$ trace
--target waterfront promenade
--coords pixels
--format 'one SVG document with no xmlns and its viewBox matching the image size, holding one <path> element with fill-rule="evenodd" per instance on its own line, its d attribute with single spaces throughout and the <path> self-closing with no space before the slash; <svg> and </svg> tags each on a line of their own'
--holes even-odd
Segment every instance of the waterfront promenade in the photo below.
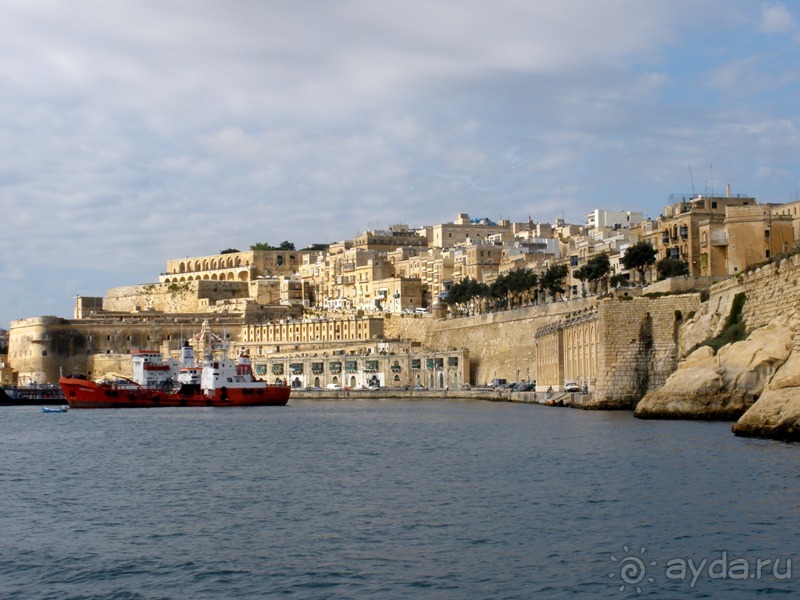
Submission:
<svg viewBox="0 0 800 600">
<path fill-rule="evenodd" d="M 551 401 L 557 402 L 560 400 L 564 406 L 583 408 L 591 401 L 591 394 L 559 392 L 548 393 L 544 391 L 532 392 L 520 392 L 508 390 L 497 390 L 489 388 L 474 388 L 470 390 L 458 390 L 440 389 L 426 390 L 414 389 L 404 390 L 385 388 L 375 390 L 326 390 L 308 390 L 302 389 L 292 390 L 290 399 L 296 399 L 313 400 L 318 399 L 323 400 L 340 399 L 344 400 L 373 399 L 400 399 L 411 400 L 456 399 L 483 400 L 495 402 L 506 402 L 536 404 L 545 404 Z"/>
</svg>

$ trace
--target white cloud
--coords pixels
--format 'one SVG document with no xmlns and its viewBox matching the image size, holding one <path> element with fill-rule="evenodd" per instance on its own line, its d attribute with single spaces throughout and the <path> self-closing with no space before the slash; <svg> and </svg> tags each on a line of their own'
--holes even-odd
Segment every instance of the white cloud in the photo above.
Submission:
<svg viewBox="0 0 800 600">
<path fill-rule="evenodd" d="M 797 24 L 791 13 L 784 4 L 771 3 L 762 5 L 761 14 L 760 30 L 765 33 L 788 33 L 797 31 Z"/>
<path fill-rule="evenodd" d="M 664 191 L 677 191 L 689 161 L 719 164 L 720 177 L 746 179 L 741 185 L 768 185 L 771 194 L 798 187 L 798 168 L 787 163 L 798 151 L 796 107 L 781 100 L 797 98 L 799 78 L 792 47 L 782 36 L 770 36 L 770 48 L 749 47 L 748 30 L 759 17 L 765 33 L 793 33 L 797 26 L 785 5 L 752 6 L 747 0 L 717 0 L 657 2 L 576 0 L 572 2 L 444 0 L 302 2 L 144 0 L 128 3 L 6 0 L 0 6 L 0 208 L 13 225 L 0 238 L 0 254 L 12 264 L 66 273 L 83 266 L 84 274 L 74 280 L 102 290 L 113 283 L 93 280 L 88 268 L 138 279 L 150 271 L 154 280 L 168 258 L 288 239 L 299 244 L 343 239 L 368 226 L 405 222 L 418 225 L 452 219 L 459 210 L 478 216 L 548 219 L 570 211 L 576 220 L 609 197 L 621 208 L 661 207 Z M 32 284 L 18 294 L 32 308 L 42 291 Z M 16 305 L 0 304 L 0 323 L 19 316 Z M 42 245 L 41 231 L 55 237 Z M 772 182 L 758 174 L 777 173 Z"/>
</svg>

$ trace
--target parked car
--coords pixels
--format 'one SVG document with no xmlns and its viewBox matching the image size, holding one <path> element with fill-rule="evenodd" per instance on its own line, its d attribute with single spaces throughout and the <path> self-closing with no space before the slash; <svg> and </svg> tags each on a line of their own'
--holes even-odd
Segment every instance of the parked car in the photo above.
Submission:
<svg viewBox="0 0 800 600">
<path fill-rule="evenodd" d="M 567 392 L 579 392 L 580 388 L 575 382 L 571 381 L 566 381 L 564 385 L 564 391 Z"/>
<path fill-rule="evenodd" d="M 460 390 L 464 391 L 468 391 L 471 390 L 471 385 L 469 384 L 463 384 L 460 386 Z"/>
</svg>

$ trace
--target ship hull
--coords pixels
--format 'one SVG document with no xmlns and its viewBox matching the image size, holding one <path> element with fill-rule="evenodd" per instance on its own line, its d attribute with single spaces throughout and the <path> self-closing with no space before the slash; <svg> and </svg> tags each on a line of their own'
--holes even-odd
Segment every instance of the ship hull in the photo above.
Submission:
<svg viewBox="0 0 800 600">
<path fill-rule="evenodd" d="M 61 387 L 50 385 L 38 385 L 36 386 L 28 386 L 4 388 L 0 387 L 0 406 L 11 406 L 20 405 L 25 406 L 51 404 L 55 403 L 59 404 L 63 404 L 64 398 Z"/>
<path fill-rule="evenodd" d="M 145 408 L 168 407 L 236 407 L 259 406 L 282 406 L 288 404 L 291 388 L 287 386 L 274 386 L 265 384 L 256 386 L 219 388 L 211 396 L 197 388 L 181 391 L 150 389 L 135 385 L 122 385 L 99 383 L 88 380 L 62 377 L 59 382 L 65 399 L 71 408 Z"/>
</svg>

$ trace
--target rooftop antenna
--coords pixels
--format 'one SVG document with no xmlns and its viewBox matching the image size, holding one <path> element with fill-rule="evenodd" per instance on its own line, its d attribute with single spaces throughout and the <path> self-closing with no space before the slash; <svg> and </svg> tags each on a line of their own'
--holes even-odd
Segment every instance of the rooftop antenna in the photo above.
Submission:
<svg viewBox="0 0 800 600">
<path fill-rule="evenodd" d="M 710 166 L 711 187 L 711 195 L 713 198 L 714 194 L 714 183 L 713 166 L 713 162 Z"/>
<path fill-rule="evenodd" d="M 691 164 L 689 163 L 688 167 L 689 171 L 690 178 L 692 191 L 692 197 L 696 196 L 695 195 L 695 189 Z"/>
</svg>

